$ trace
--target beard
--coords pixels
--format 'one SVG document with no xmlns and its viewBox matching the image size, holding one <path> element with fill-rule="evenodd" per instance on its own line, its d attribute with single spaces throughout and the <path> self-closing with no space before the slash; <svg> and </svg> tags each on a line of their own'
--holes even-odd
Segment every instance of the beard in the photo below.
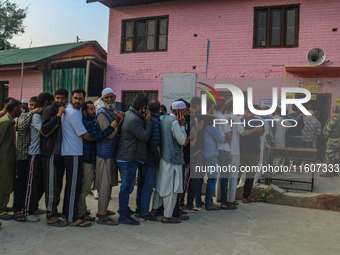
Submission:
<svg viewBox="0 0 340 255">
<path fill-rule="evenodd" d="M 108 103 L 104 103 L 104 108 L 108 110 L 109 111 L 113 112 L 115 108 L 115 102 L 111 103 L 112 104 Z"/>
<path fill-rule="evenodd" d="M 95 120 L 95 115 L 87 115 L 87 119 L 91 120 L 91 121 Z"/>
</svg>

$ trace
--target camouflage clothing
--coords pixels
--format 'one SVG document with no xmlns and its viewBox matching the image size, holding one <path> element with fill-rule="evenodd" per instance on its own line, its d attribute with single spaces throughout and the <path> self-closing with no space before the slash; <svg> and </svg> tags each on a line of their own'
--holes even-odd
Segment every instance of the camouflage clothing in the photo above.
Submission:
<svg viewBox="0 0 340 255">
<path fill-rule="evenodd" d="M 329 164 L 337 164 L 339 163 L 339 159 L 340 135 L 340 115 L 334 110 L 339 110 L 333 108 L 333 111 L 338 114 L 336 114 L 331 117 L 327 122 L 323 130 L 323 133 L 326 138 L 328 138 L 325 155 L 326 157 L 326 163 Z"/>
<path fill-rule="evenodd" d="M 325 154 L 327 164 L 338 164 L 339 162 L 339 156 L 340 138 L 329 138 L 327 142 Z"/>
</svg>

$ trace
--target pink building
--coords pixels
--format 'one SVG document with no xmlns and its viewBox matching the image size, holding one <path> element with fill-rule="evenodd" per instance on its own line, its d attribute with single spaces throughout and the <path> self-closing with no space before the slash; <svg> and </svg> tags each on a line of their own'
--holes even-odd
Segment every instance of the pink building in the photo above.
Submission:
<svg viewBox="0 0 340 255">
<path fill-rule="evenodd" d="M 331 106 L 340 102 L 340 79 L 340 35 L 339 20 L 340 2 L 336 0 L 323 1 L 313 0 L 208 0 L 157 1 L 153 0 L 104 0 L 100 1 L 88 0 L 86 2 L 100 2 L 110 8 L 110 14 L 106 86 L 113 88 L 117 96 L 117 100 L 122 101 L 125 110 L 135 93 L 142 91 L 149 93 L 150 97 L 157 97 L 161 100 L 181 97 L 183 87 L 202 82 L 212 85 L 219 83 L 227 83 L 237 85 L 245 92 L 249 86 L 254 88 L 254 103 L 267 104 L 272 97 L 272 87 L 300 87 L 308 89 L 313 93 L 311 104 L 320 110 L 323 117 L 322 122 L 329 116 Z M 307 63 L 306 53 L 315 46 L 323 49 L 326 55 L 326 62 L 315 67 Z M 187 74 L 194 79 L 182 79 L 183 74 Z M 300 97 L 294 94 L 290 97 Z"/>
</svg>

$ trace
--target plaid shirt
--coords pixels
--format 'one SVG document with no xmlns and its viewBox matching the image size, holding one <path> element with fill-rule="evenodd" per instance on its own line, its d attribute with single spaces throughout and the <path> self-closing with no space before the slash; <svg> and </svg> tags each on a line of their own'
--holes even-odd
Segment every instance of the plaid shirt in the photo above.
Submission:
<svg viewBox="0 0 340 255">
<path fill-rule="evenodd" d="M 110 125 L 104 130 L 102 131 L 98 124 L 95 121 L 84 118 L 83 123 L 86 129 L 91 136 L 96 140 L 101 140 L 105 138 L 111 134 L 114 130 L 114 128 Z M 95 164 L 96 162 L 96 141 L 89 141 L 84 139 L 83 142 L 83 162 L 86 163 L 91 164 Z"/>
<path fill-rule="evenodd" d="M 17 160 L 27 160 L 28 158 L 28 150 L 30 143 L 30 126 L 32 118 L 33 115 L 29 112 L 25 113 L 21 113 L 20 117 L 18 118 L 17 127 L 18 134 L 17 143 Z"/>
</svg>

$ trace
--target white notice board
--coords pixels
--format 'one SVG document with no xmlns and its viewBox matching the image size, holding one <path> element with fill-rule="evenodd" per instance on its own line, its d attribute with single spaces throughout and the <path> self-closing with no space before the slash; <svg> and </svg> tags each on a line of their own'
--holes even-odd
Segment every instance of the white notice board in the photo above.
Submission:
<svg viewBox="0 0 340 255">
<path fill-rule="evenodd" d="M 195 94 L 196 73 L 180 73 L 178 74 L 163 74 L 163 85 L 162 98 L 162 102 L 167 108 L 170 113 L 170 107 L 173 102 L 178 99 L 182 98 L 189 102 Z"/>
</svg>

